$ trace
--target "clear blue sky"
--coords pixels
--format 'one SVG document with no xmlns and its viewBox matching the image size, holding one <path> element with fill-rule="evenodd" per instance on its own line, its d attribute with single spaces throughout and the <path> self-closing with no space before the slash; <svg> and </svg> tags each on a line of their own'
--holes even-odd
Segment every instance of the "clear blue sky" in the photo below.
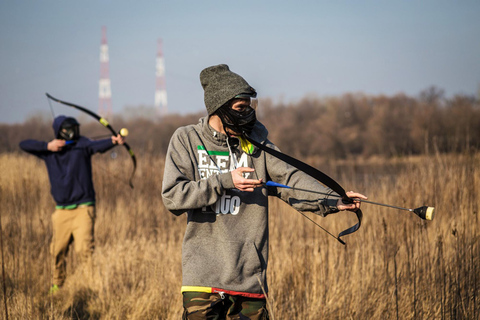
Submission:
<svg viewBox="0 0 480 320">
<path fill-rule="evenodd" d="M 478 95 L 480 83 L 480 1 L 448 1 L 436 0 L 420 1 L 208 1 L 124 1 L 0 0 L 0 123 L 22 122 L 31 115 L 40 112 L 51 113 L 44 93 L 48 92 L 60 98 L 98 111 L 99 50 L 102 26 L 106 25 L 109 46 L 113 112 L 119 113 L 127 106 L 153 106 L 155 85 L 155 61 L 158 37 L 163 39 L 169 111 L 183 114 L 203 110 L 203 92 L 198 78 L 201 70 L 210 65 L 226 63 L 257 89 L 260 97 L 270 97 L 275 101 L 292 102 L 312 94 L 322 97 L 352 92 L 392 95 L 401 92 L 414 96 L 433 85 L 445 90 L 448 97 L 457 94 Z"/>
</svg>

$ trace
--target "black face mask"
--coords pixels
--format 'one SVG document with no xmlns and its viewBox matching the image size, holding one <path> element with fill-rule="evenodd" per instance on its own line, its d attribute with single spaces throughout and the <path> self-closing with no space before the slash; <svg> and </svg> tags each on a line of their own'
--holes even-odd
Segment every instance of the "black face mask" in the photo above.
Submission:
<svg viewBox="0 0 480 320">
<path fill-rule="evenodd" d="M 237 111 L 226 105 L 227 106 L 223 106 L 217 110 L 217 114 L 220 118 L 223 124 L 224 128 L 227 128 L 237 134 L 242 134 L 246 133 L 248 136 L 251 133 L 257 120 L 255 111 L 252 107 L 248 107 L 241 111 Z"/>
<path fill-rule="evenodd" d="M 58 138 L 63 139 L 68 141 L 73 140 L 78 140 L 80 136 L 79 133 L 79 124 L 73 119 L 66 119 L 62 124 L 59 131 L 57 139 Z"/>
</svg>

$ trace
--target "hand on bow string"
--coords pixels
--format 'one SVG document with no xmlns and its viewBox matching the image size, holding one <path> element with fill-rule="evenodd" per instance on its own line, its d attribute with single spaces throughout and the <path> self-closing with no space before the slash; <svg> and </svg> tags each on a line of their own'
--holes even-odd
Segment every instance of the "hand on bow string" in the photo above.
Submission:
<svg viewBox="0 0 480 320">
<path fill-rule="evenodd" d="M 349 191 L 345 193 L 347 194 L 346 195 L 353 200 L 353 203 L 346 203 L 341 200 L 343 199 L 338 199 L 337 206 L 338 210 L 342 211 L 346 210 L 350 211 L 354 211 L 354 212 L 360 209 L 361 201 L 361 200 L 365 200 L 369 199 L 364 195 L 353 191 Z"/>
<path fill-rule="evenodd" d="M 248 179 L 250 173 L 256 171 L 252 168 L 246 167 L 241 167 L 231 171 L 232 178 L 235 188 L 241 191 L 253 192 L 255 188 L 260 187 L 263 185 L 262 179 L 256 180 L 258 179 Z"/>
<path fill-rule="evenodd" d="M 54 139 L 47 143 L 47 149 L 52 152 L 58 152 L 66 145 L 66 141 L 61 139 Z"/>
</svg>

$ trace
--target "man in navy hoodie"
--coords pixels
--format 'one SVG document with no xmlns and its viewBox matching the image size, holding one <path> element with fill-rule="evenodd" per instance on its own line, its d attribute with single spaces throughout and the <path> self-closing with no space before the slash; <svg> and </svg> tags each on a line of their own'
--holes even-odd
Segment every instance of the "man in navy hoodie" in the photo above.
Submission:
<svg viewBox="0 0 480 320">
<path fill-rule="evenodd" d="M 53 126 L 55 138 L 49 142 L 33 140 L 25 140 L 19 143 L 21 149 L 40 158 L 45 161 L 51 186 L 51 193 L 56 203 L 56 209 L 52 216 L 53 230 L 53 236 L 51 246 L 51 250 L 54 260 L 53 286 L 50 291 L 55 292 L 63 285 L 66 277 L 66 257 L 70 244 L 75 240 L 75 250 L 81 262 L 91 270 L 94 245 L 95 199 L 95 192 L 92 179 L 92 173 L 91 156 L 98 152 L 102 153 L 116 146 L 124 143 L 124 138 L 120 135 L 105 139 L 94 141 L 79 135 L 79 124 L 76 119 L 60 115 L 54 119 Z"/>
</svg>

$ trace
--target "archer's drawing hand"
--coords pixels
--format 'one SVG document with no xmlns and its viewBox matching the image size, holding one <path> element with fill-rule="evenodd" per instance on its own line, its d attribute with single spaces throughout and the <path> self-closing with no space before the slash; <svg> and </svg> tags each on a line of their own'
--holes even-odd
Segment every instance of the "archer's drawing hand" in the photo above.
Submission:
<svg viewBox="0 0 480 320">
<path fill-rule="evenodd" d="M 243 191 L 253 192 L 256 187 L 258 187 L 262 186 L 262 179 L 259 180 L 255 179 L 247 179 L 244 177 L 244 173 L 248 173 L 256 171 L 252 168 L 246 167 L 241 167 L 231 171 L 232 177 L 233 182 L 236 189 Z"/>
<path fill-rule="evenodd" d="M 351 191 L 347 192 L 346 191 L 347 196 L 353 199 L 355 203 L 349 204 L 343 203 L 342 199 L 338 199 L 337 206 L 338 210 L 342 211 L 344 210 L 355 211 L 359 209 L 360 207 L 361 202 L 359 199 L 367 200 L 368 199 L 365 195 Z"/>
<path fill-rule="evenodd" d="M 51 140 L 53 141 L 48 142 L 47 147 L 48 150 L 53 152 L 57 152 L 61 150 L 65 145 L 66 144 L 65 140 L 57 139 Z"/>
<path fill-rule="evenodd" d="M 112 143 L 115 145 L 123 145 L 125 143 L 125 139 L 122 135 L 118 134 L 117 136 L 113 136 L 111 137 L 112 139 Z"/>
</svg>

